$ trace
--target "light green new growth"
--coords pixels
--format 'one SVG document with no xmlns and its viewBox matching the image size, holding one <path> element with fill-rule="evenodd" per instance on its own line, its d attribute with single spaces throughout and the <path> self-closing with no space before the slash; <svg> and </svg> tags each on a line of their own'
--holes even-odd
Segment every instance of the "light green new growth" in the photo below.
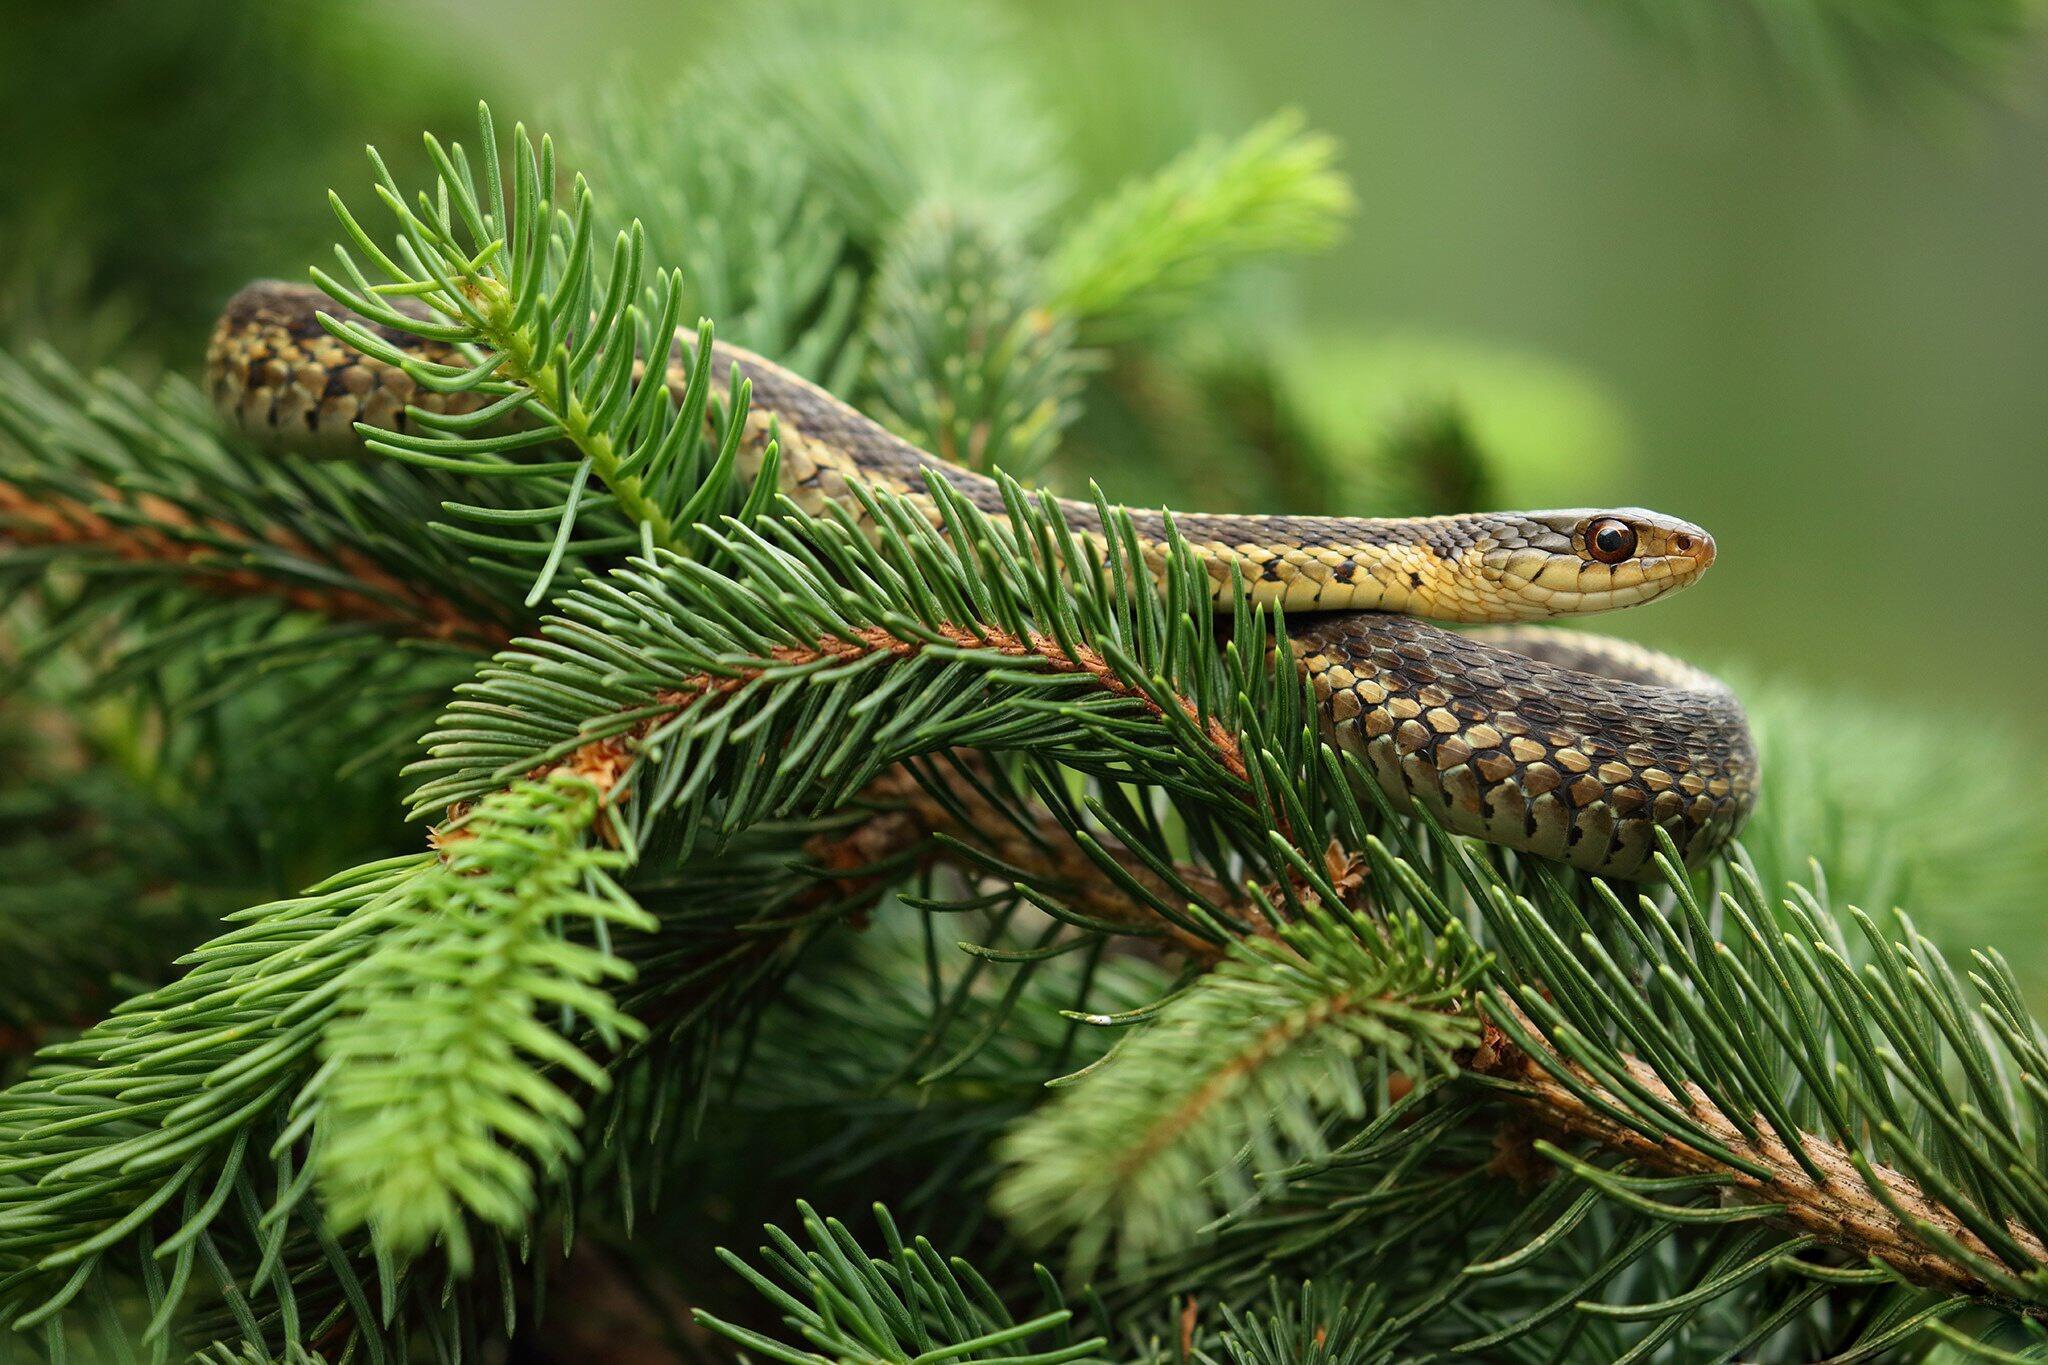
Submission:
<svg viewBox="0 0 2048 1365">
<path fill-rule="evenodd" d="M 441 1240 L 453 1265 L 466 1269 L 473 1257 L 465 1219 L 474 1216 L 514 1232 L 532 1216 L 537 1179 L 559 1180 L 580 1152 L 581 1092 L 604 1090 L 608 1073 L 584 1049 L 592 1039 L 613 1054 L 644 1036 L 644 1029 L 617 1008 L 605 983 L 630 978 L 631 970 L 603 946 L 613 928 L 650 931 L 656 923 L 612 878 L 628 860 L 589 842 L 602 796 L 587 779 L 565 773 L 496 794 L 442 834 L 443 859 L 380 908 L 375 947 L 341 979 L 337 1014 L 323 1033 L 320 1070 L 297 1102 L 315 1115 L 313 1170 L 336 1231 L 367 1225 L 383 1249 L 404 1259 Z"/>
<path fill-rule="evenodd" d="M 1352 206 L 1351 190 L 1333 168 L 1337 148 L 1327 136 L 1305 133 L 1299 114 L 1277 115 L 1230 143 L 1205 142 L 1103 204 L 1069 233 L 1049 261 L 1050 302 L 1056 310 L 1112 332 L 1185 303 L 1189 294 L 1214 281 L 1233 264 L 1270 253 L 1312 250 L 1332 240 Z"/>
<path fill-rule="evenodd" d="M 643 297 L 644 236 L 637 224 L 618 234 L 606 269 L 596 256 L 593 196 L 579 176 L 560 215 L 553 204 L 554 152 L 549 138 L 535 148 L 522 127 L 514 129 L 509 187 L 488 109 L 479 116 L 484 171 L 480 182 L 462 146 L 425 139 L 438 171 L 437 187 L 410 207 L 373 149 L 380 198 L 398 221 L 398 237 L 388 252 L 362 227 L 336 194 L 332 204 L 357 251 L 336 248 L 345 280 L 315 269 L 321 285 L 368 319 L 453 349 L 462 361 L 429 362 L 400 350 L 357 322 L 327 317 L 328 330 L 366 353 L 398 365 L 428 390 L 478 395 L 482 405 L 456 415 L 416 413 L 414 425 L 443 434 L 406 434 L 361 427 L 367 449 L 425 467 L 537 485 L 547 502 L 531 511 L 452 505 L 448 511 L 494 529 L 453 532 L 462 543 L 532 577 L 525 605 L 543 602 L 564 559 L 660 548 L 686 551 L 695 543 L 688 527 L 724 510 L 747 397 L 746 381 L 736 376 L 721 441 L 708 443 L 709 368 L 697 364 L 680 404 L 671 396 L 666 365 L 635 363 L 643 356 L 667 356 L 685 319 L 680 272 L 659 271 Z M 627 525 L 577 539 L 578 521 L 594 513 L 617 515 Z M 516 455 L 560 441 L 581 460 L 534 462 Z M 546 539 L 505 529 L 550 525 L 555 531 Z M 696 353 L 708 354 L 710 325 L 700 324 Z M 424 318 L 393 304 L 394 298 L 425 306 Z M 516 415 L 524 420 L 516 430 L 496 431 Z M 356 255 L 384 277 L 374 283 Z M 773 488 L 773 451 L 763 486 Z"/>
<path fill-rule="evenodd" d="M 1468 1009 L 1479 956 L 1457 925 L 1435 942 L 1413 917 L 1336 915 L 1318 909 L 1269 937 L 1240 939 L 1219 966 L 1163 1005 L 1149 1023 L 1008 1135 L 998 1150 L 1011 1170 L 995 1193 L 995 1206 L 1023 1234 L 1042 1244 L 1070 1234 L 1075 1266 L 1088 1271 L 1111 1244 L 1128 1265 L 1196 1242 L 1214 1217 L 1255 1199 L 1284 1196 L 1284 1171 L 1328 1161 L 1332 1118 L 1358 1121 L 1414 1087 L 1456 1073 L 1455 1052 L 1478 1042 L 1480 1022 Z"/>
<path fill-rule="evenodd" d="M 685 318 L 716 318 L 722 335 L 841 392 L 853 382 L 861 351 L 853 337 L 863 286 L 845 224 L 830 209 L 813 166 L 755 128 L 736 127 L 728 102 L 699 79 L 684 82 L 660 97 L 605 91 L 578 116 L 569 144 L 607 197 L 598 207 L 605 240 L 639 223 L 645 235 L 645 258 L 680 274 Z"/>
</svg>

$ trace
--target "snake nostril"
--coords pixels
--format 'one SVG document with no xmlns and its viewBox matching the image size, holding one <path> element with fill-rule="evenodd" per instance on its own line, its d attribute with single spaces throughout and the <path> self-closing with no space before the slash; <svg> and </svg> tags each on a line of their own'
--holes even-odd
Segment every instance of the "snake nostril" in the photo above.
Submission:
<svg viewBox="0 0 2048 1365">
<path fill-rule="evenodd" d="M 1673 537 L 1673 546 L 1677 552 L 1686 553 L 1692 550 L 1694 542 L 1690 535 L 1680 533 Z"/>
</svg>

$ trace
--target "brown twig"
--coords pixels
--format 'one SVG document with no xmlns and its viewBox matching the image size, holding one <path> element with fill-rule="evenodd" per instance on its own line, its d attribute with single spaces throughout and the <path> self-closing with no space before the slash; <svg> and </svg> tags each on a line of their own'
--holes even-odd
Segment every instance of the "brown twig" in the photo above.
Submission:
<svg viewBox="0 0 2048 1365">
<path fill-rule="evenodd" d="M 2000 1258 L 1957 1217 L 1932 1201 L 1909 1175 L 1873 1162 L 1870 1169 L 1883 1194 L 1873 1190 L 1843 1147 L 1810 1131 L 1798 1134 L 1802 1152 L 1822 1176 L 1818 1181 L 1761 1119 L 1752 1124 L 1761 1137 L 1752 1140 L 1696 1086 L 1676 1095 L 1648 1064 L 1629 1056 L 1622 1059 L 1631 1085 L 1671 1111 L 1687 1114 L 1714 1143 L 1768 1173 L 1760 1176 L 1671 1136 L 1653 1137 L 1611 1116 L 1634 1106 L 1599 1079 L 1554 1052 L 1534 1057 L 1489 1023 L 1484 1041 L 1467 1063 L 1469 1070 L 1511 1083 L 1505 1094 L 1523 1119 L 1540 1132 L 1595 1144 L 1663 1175 L 1714 1175 L 1728 1178 L 1731 1193 L 1778 1208 L 1770 1221 L 1791 1232 L 1809 1235 L 1859 1260 L 1882 1262 L 1909 1283 L 1938 1291 L 2006 1302 L 2004 1294 L 1917 1232 L 1895 1207 L 1986 1260 Z M 2033 1261 L 2048 1266 L 2048 1247 L 2026 1229 L 2009 1224 L 2007 1232 Z M 1524 1037 L 1541 1037 L 1534 1024 L 1516 1010 L 1515 1024 Z M 2048 1318 L 2037 1304 L 2007 1304 L 2017 1311 Z"/>
<path fill-rule="evenodd" d="M 1196 960 L 1213 961 L 1224 946 L 1161 918 L 1148 905 L 1112 885 L 1067 828 L 1043 814 L 1023 830 L 972 781 L 938 772 L 926 780 L 944 783 L 943 798 L 906 768 L 886 771 L 863 791 L 863 799 L 888 808 L 845 835 L 814 838 L 806 848 L 821 867 L 849 869 L 851 876 L 834 880 L 843 891 L 856 888 L 859 869 L 880 865 L 922 845 L 927 861 L 947 861 L 950 851 L 937 840 L 943 835 L 1030 875 L 1033 884 L 1059 896 L 1069 907 L 1100 921 L 1158 935 Z M 1150 894 L 1170 902 L 1182 894 L 1136 855 L 1105 835 L 1096 840 L 1106 856 Z M 1204 869 L 1182 864 L 1174 869 L 1181 883 L 1213 907 L 1234 907 L 1237 900 L 1222 883 Z M 969 873 L 980 870 L 969 859 L 961 857 Z"/>
<path fill-rule="evenodd" d="M 364 554 L 344 546 L 322 548 L 279 528 L 267 531 L 259 542 L 238 526 L 197 517 L 168 499 L 146 493 L 130 497 L 106 488 L 96 502 L 32 492 L 0 479 L 0 540 L 26 546 L 90 546 L 124 562 L 161 564 L 188 576 L 198 585 L 225 596 L 277 598 L 294 608 L 337 620 L 371 624 L 400 633 L 487 652 L 508 643 L 512 635 L 501 623 L 475 620 L 448 601 L 394 575 Z M 286 582 L 236 561 L 238 556 L 252 558 L 267 551 L 280 552 L 334 568 L 361 586 L 353 588 Z M 101 508 L 126 504 L 142 519 L 134 522 L 107 515 Z"/>
<path fill-rule="evenodd" d="M 808 645 L 778 647 L 766 661 L 723 676 L 699 675 L 655 695 L 654 702 L 662 708 L 625 728 L 587 742 L 564 757 L 528 770 L 527 780 L 541 780 L 558 771 L 574 772 L 609 797 L 631 764 L 643 737 L 691 708 L 741 691 L 776 666 L 800 666 L 883 653 L 909 659 L 929 646 L 924 640 L 904 639 L 876 626 L 853 631 L 852 638 L 824 637 Z M 957 835 L 992 849 L 1011 849 L 1023 857 L 1031 836 L 1011 826 L 967 783 L 955 793 L 971 809 L 992 815 L 986 826 L 969 829 L 928 792 L 917 798 L 915 780 L 890 774 L 871 787 L 875 799 L 909 809 L 896 813 L 894 828 L 879 828 L 862 836 L 886 850 L 899 850 L 908 842 L 940 831 Z M 941 626 L 937 642 L 953 647 L 986 649 L 1006 658 L 1036 658 L 1056 673 L 1087 675 L 1108 694 L 1133 702 L 1153 716 L 1167 714 L 1154 698 L 1126 683 L 1092 650 L 1069 650 L 1047 635 L 1018 636 L 991 628 L 978 634 L 960 626 Z M 1199 727 L 1221 765 L 1239 784 L 1249 785 L 1249 774 L 1235 734 L 1212 718 L 1203 719 L 1191 701 L 1176 699 L 1182 712 Z M 1054 880 L 1069 876 L 1081 887 L 1091 887 L 1099 870 L 1064 830 L 1058 830 L 1053 860 L 1045 869 Z M 1113 890 L 1093 896 L 1085 908 L 1128 923 L 1136 912 L 1128 898 Z M 1145 887 L 1167 894 L 1167 883 L 1125 850 L 1112 854 Z M 1187 884 L 1220 906 L 1231 899 L 1210 875 L 1189 868 Z M 882 861 L 850 843 L 861 863 L 845 861 L 853 853 L 840 853 L 842 867 Z M 1043 849 L 1033 849 L 1026 864 L 1044 859 Z M 1049 835 L 1059 827 L 1048 822 L 1037 832 Z M 1144 911 L 1139 917 L 1150 923 L 1157 917 Z M 902 814 L 909 813 L 914 824 L 901 824 Z"/>
</svg>

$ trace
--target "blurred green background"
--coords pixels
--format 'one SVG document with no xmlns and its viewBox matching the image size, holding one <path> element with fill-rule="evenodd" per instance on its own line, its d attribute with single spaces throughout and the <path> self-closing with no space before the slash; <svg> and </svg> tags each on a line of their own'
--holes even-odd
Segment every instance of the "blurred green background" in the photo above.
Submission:
<svg viewBox="0 0 2048 1365">
<path fill-rule="evenodd" d="M 1916 840 L 1922 896 L 1951 899 L 1970 939 L 2029 940 L 2048 870 L 2035 746 L 2048 738 L 2039 682 L 2048 663 L 2048 562 L 2038 529 L 2048 498 L 2048 43 L 2027 0 L 1759 5 L 1754 13 L 1857 12 L 1875 33 L 1902 14 L 1900 58 L 1806 59 L 1798 35 L 1764 41 L 1737 19 L 1690 34 L 1650 31 L 1739 6 L 1555 0 L 1480 6 L 1317 0 L 1019 0 L 1000 6 L 1016 67 L 1058 124 L 1083 199 L 1164 162 L 1201 132 L 1235 133 L 1284 105 L 1340 140 L 1359 208 L 1343 241 L 1301 265 L 1239 281 L 1250 345 L 1286 365 L 1303 421 L 1363 450 L 1416 413 L 1449 404 L 1494 462 L 1496 499 L 1513 505 L 1642 504 L 1702 522 L 1721 543 L 1720 567 L 1696 591 L 1601 625 L 1734 672 L 1779 740 L 1779 769 L 1824 790 L 1826 816 L 1774 823 L 1779 870 L 1797 869 L 1815 842 L 1839 862 Z M 196 369 L 211 311 L 247 277 L 302 274 L 334 240 L 326 187 L 365 199 L 364 142 L 392 151 L 400 183 L 417 182 L 419 128 L 466 135 L 478 96 L 509 117 L 557 128 L 594 93 L 658 87 L 721 36 L 746 43 L 747 7 L 637 0 L 607 5 L 371 0 L 349 6 L 120 3 L 12 7 L 0 31 L 0 108 L 12 172 L 0 219 L 0 343 L 45 336 L 78 360 Z M 1169 459 L 1117 462 L 1114 434 L 1081 429 L 1110 463 L 1056 464 L 1056 478 L 1099 474 L 1112 497 L 1200 509 L 1289 500 L 1285 473 L 1243 472 L 1193 429 Z M 1381 482 L 1365 468 L 1325 471 L 1325 511 L 1374 512 Z M 1846 811 L 1868 846 L 1862 855 L 1814 832 Z M 1866 894 L 1905 892 L 1872 876 Z"/>
</svg>

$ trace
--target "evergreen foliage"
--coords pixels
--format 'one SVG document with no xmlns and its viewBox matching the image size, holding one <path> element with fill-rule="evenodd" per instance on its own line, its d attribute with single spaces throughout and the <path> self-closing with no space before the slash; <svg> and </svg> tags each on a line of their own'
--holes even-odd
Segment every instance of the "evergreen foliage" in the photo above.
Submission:
<svg viewBox="0 0 2048 1365">
<path fill-rule="evenodd" d="M 784 1312 L 786 1324 L 816 1350 L 793 1349 L 765 1336 L 701 1313 L 698 1320 L 769 1359 L 796 1365 L 852 1359 L 903 1362 L 1028 1360 L 1048 1365 L 1102 1359 L 1103 1337 L 1075 1338 L 1073 1317 L 1051 1277 L 1038 1272 L 1045 1310 L 1019 1322 L 972 1266 L 957 1258 L 945 1258 L 923 1237 L 907 1243 L 883 1208 L 875 1208 L 888 1255 L 870 1257 L 839 1221 L 822 1219 L 807 1206 L 801 1206 L 809 1249 L 773 1225 L 765 1229 L 769 1242 L 758 1254 L 777 1273 L 771 1277 L 727 1252 L 721 1258 Z"/>
<path fill-rule="evenodd" d="M 1286 1170 L 1327 1163 L 1332 1115 L 1357 1123 L 1415 1085 L 1456 1073 L 1455 1054 L 1479 1041 L 1478 1020 L 1462 1010 L 1478 967 L 1458 928 L 1434 944 L 1415 918 L 1339 923 L 1319 909 L 1271 937 L 1240 940 L 1221 964 L 1170 1001 L 1112 1057 L 1012 1131 L 1001 1149 L 1014 1174 L 996 1193 L 996 1208 L 1025 1236 L 1047 1241 L 1079 1229 L 1071 1251 L 1076 1264 L 1092 1269 L 1106 1237 L 1131 1261 L 1190 1244 L 1213 1218 L 1263 1193 L 1279 1198 Z"/>
<path fill-rule="evenodd" d="M 585 842 L 599 793 L 585 780 L 562 774 L 543 784 L 520 784 L 494 795 L 442 836 L 443 859 L 385 907 L 374 950 L 342 979 L 338 1015 L 323 1034 L 323 1070 L 305 1092 L 319 1113 L 316 1171 L 338 1229 L 368 1225 L 388 1250 L 412 1255 L 442 1236 L 458 1269 L 467 1269 L 470 1253 L 460 1209 L 512 1231 L 521 1227 L 534 1202 L 531 1166 L 553 1176 L 578 1153 L 573 1133 L 584 1115 L 563 1085 L 602 1088 L 605 1070 L 562 1034 L 594 1033 L 614 1050 L 645 1035 L 643 1028 L 617 1008 L 603 983 L 629 971 L 615 955 L 567 936 L 573 925 L 646 930 L 656 925 L 607 874 L 625 860 Z"/>
<path fill-rule="evenodd" d="M 1326 137 L 1304 134 L 1298 115 L 1278 115 L 1231 143 L 1207 143 L 1191 149 L 1154 176 L 1133 184 L 1102 204 L 1067 237 L 1049 263 L 1054 306 L 1067 313 L 1125 327 L 1160 312 L 1185 310 L 1188 296 L 1243 260 L 1279 251 L 1309 251 L 1326 244 L 1351 203 L 1347 186 L 1330 170 L 1336 148 Z"/>
<path fill-rule="evenodd" d="M 1979 87 L 1999 70 L 2001 60 L 2039 21 L 2038 7 L 2025 0 L 1870 0 L 1866 3 L 1843 3 L 1839 0 L 1774 0 L 1770 3 L 1702 4 L 1684 1 L 1669 5 L 1624 4 L 1617 12 L 1669 43 L 1717 58 L 1767 56 L 1777 71 L 1790 71 L 1810 88 L 1837 96 L 1899 98 L 1935 90 Z"/>
<path fill-rule="evenodd" d="M 877 274 L 870 314 L 864 333 L 872 359 L 870 385 L 876 395 L 874 415 L 922 448 L 969 467 L 1029 475 L 1045 463 L 1068 421 L 1079 379 L 1072 324 L 1042 304 L 1033 264 L 1000 230 L 939 209 L 917 215 L 903 225 Z"/>
<path fill-rule="evenodd" d="M 1284 115 L 1085 204 L 1039 97 L 972 11 L 926 27 L 894 5 L 769 14 L 665 99 L 601 99 L 563 145 L 587 150 L 596 186 L 560 170 L 554 143 L 483 120 L 473 147 L 427 139 L 430 187 L 411 195 L 372 153 L 387 229 L 335 199 L 344 241 L 325 287 L 366 316 L 443 348 L 426 362 L 343 320 L 335 334 L 468 404 L 368 438 L 362 460 L 310 461 L 219 434 L 190 384 L 82 378 L 52 354 L 0 359 L 0 568 L 13 714 L 75 713 L 87 765 L 35 794 L 0 844 L 3 1044 L 26 1039 L 0 1102 L 0 1359 L 461 1360 L 579 1313 L 580 1258 L 628 1257 L 631 1300 L 672 1355 L 702 1331 L 761 1360 L 1365 1365 L 1399 1359 L 2048 1359 L 2048 1039 L 1997 951 L 1950 957 L 1903 915 L 1866 915 L 1796 856 L 1858 847 L 1781 786 L 1744 852 L 1625 888 L 1459 839 L 1391 811 L 1357 762 L 1325 747 L 1276 612 L 1213 612 L 1203 570 L 1176 546 L 1157 585 L 1113 506 L 1098 546 L 1013 479 L 1127 424 L 1139 449 L 1209 423 L 1244 450 L 1319 447 L 1278 376 L 1203 331 L 1248 266 L 1330 241 L 1351 201 L 1327 142 Z M 671 393 L 649 355 L 702 356 L 712 332 L 812 372 L 949 459 L 1003 470 L 1007 517 L 989 517 L 934 481 L 943 530 L 900 495 L 812 516 L 737 472 L 748 386 Z M 1904 850 L 1854 871 L 1863 891 L 1973 890 L 1967 852 Z M 1488 453 L 1443 415 L 1465 488 L 1485 485 Z M 24 720 L 0 751 L 59 772 Z M 878 1234 L 861 1240 L 831 1210 L 872 1212 Z M 1811 707 L 1766 729 L 1774 760 Z M 379 822 L 405 779 L 411 828 Z"/>
<path fill-rule="evenodd" d="M 1382 1320 L 1383 1304 L 1375 1290 L 1326 1282 L 1305 1282 L 1294 1301 L 1286 1301 L 1277 1291 L 1269 1296 L 1280 1306 L 1267 1314 L 1243 1316 L 1228 1308 L 1223 1311 L 1228 1327 L 1221 1337 L 1222 1352 L 1191 1352 L 1192 1357 L 1206 1362 L 1227 1360 L 1230 1365 L 1372 1365 L 1397 1359 L 1396 1343 Z"/>
</svg>

